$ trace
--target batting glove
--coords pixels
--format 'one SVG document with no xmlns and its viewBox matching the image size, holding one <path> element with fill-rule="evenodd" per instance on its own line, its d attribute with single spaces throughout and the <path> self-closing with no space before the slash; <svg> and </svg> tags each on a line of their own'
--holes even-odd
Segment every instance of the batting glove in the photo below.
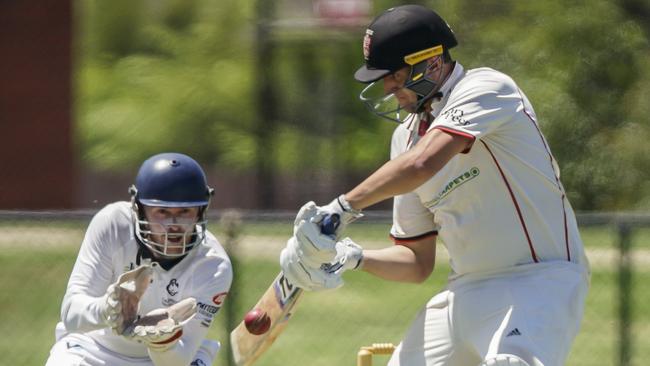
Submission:
<svg viewBox="0 0 650 366">
<path fill-rule="evenodd" d="M 326 206 L 318 207 L 316 215 L 310 221 L 321 225 L 322 220 L 327 216 L 335 214 L 339 216 L 340 222 L 335 232 L 334 236 L 338 239 L 346 226 L 359 218 L 364 217 L 360 210 L 356 210 L 351 207 L 344 194 L 342 194 L 327 205 Z"/>
<path fill-rule="evenodd" d="M 333 263 L 323 267 L 329 273 L 333 273 L 340 275 L 347 270 L 355 270 L 361 267 L 363 260 L 363 248 L 347 237 L 336 243 L 336 248 L 337 254 Z"/>
<path fill-rule="evenodd" d="M 313 201 L 309 201 L 301 207 L 294 221 L 294 235 L 298 225 L 303 221 L 310 221 L 317 213 L 318 207 Z"/>
<path fill-rule="evenodd" d="M 306 244 L 298 239 L 293 235 L 287 242 L 285 249 L 300 260 L 301 263 L 311 268 L 319 268 L 324 263 L 331 263 L 336 256 L 336 250 L 334 245 L 326 250 L 319 250 L 310 242 Z"/>
<path fill-rule="evenodd" d="M 321 268 L 319 263 L 317 267 L 309 266 L 302 262 L 296 250 L 286 246 L 282 251 L 280 257 L 280 264 L 284 274 L 288 281 L 298 287 L 308 291 L 318 291 L 337 288 L 343 285 L 343 281 L 340 275 L 334 273 L 330 273 Z"/>
<path fill-rule="evenodd" d="M 143 317 L 137 320 L 132 326 L 127 329 L 126 336 L 140 343 L 145 343 L 149 349 L 159 352 L 162 352 L 172 347 L 176 344 L 183 334 L 183 326 L 195 316 L 197 309 L 197 303 L 195 298 L 187 298 L 169 307 L 152 310 Z"/>
<path fill-rule="evenodd" d="M 287 241 L 287 247 L 294 250 L 303 263 L 313 268 L 318 268 L 323 263 L 329 263 L 333 261 L 336 255 L 336 241 L 330 236 L 322 233 L 320 225 L 312 222 L 303 220 L 296 228 L 294 236 Z"/>
<path fill-rule="evenodd" d="M 122 274 L 115 283 L 109 285 L 103 301 L 101 301 L 101 312 L 107 325 L 117 334 L 122 334 L 127 327 L 135 321 L 137 314 L 140 299 L 150 284 L 153 271 L 151 265 L 142 265 L 137 268 Z"/>
</svg>

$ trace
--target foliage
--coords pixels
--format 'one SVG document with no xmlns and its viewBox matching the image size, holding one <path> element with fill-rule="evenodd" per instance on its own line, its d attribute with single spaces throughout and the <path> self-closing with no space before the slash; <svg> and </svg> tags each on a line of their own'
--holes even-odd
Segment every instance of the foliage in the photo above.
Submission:
<svg viewBox="0 0 650 366">
<path fill-rule="evenodd" d="M 100 169 L 117 170 L 140 163 L 143 159 L 159 151 L 172 150 L 185 152 L 202 161 L 223 161 L 234 166 L 251 161 L 251 138 L 249 134 L 251 115 L 249 91 L 251 87 L 249 49 L 251 34 L 237 21 L 246 18 L 246 7 L 239 6 L 239 2 L 221 0 L 203 3 L 196 1 L 169 1 L 152 3 L 148 9 L 138 9 L 132 2 L 84 3 L 90 18 L 82 26 L 81 54 L 78 72 L 78 140 L 85 162 Z M 232 149 L 234 141 L 238 148 Z M 140 12 L 140 17 L 131 15 Z"/>
<path fill-rule="evenodd" d="M 573 205 L 581 210 L 647 208 L 647 198 L 643 204 L 638 197 L 648 197 L 647 182 L 649 177 L 646 169 L 639 169 L 638 160 L 646 149 L 645 144 L 633 143 L 629 131 L 633 129 L 638 136 L 646 136 L 650 130 L 647 115 L 639 113 L 647 104 L 643 98 L 648 88 L 648 42 L 640 24 L 622 11 L 617 2 L 608 0 L 561 2 L 522 2 L 514 1 L 486 1 L 480 8 L 473 6 L 471 1 L 455 1 L 444 8 L 451 15 L 448 21 L 455 26 L 461 40 L 457 58 L 473 67 L 486 65 L 510 74 L 531 99 L 550 145 L 563 171 L 562 179 Z"/>
<path fill-rule="evenodd" d="M 169 0 L 158 2 L 79 2 L 80 26 L 77 104 L 79 148 L 87 165 L 113 171 L 137 164 L 145 157 L 161 150 L 178 150 L 191 154 L 204 162 L 235 170 L 252 170 L 263 165 L 276 174 L 298 174 L 313 170 L 339 174 L 361 175 L 376 168 L 387 158 L 390 135 L 394 126 L 366 112 L 356 97 L 362 87 L 352 80 L 352 74 L 362 61 L 359 46 L 362 29 L 340 30 L 331 29 L 288 31 L 280 38 L 278 29 L 270 29 L 270 51 L 260 60 L 259 35 L 266 31 L 255 18 L 261 16 L 254 0 Z M 461 45 L 451 53 L 467 68 L 489 66 L 512 76 L 532 101 L 543 130 L 563 172 L 562 179 L 572 204 L 579 210 L 649 209 L 650 205 L 650 156 L 646 142 L 650 136 L 647 101 L 650 94 L 650 75 L 648 62 L 648 33 L 650 21 L 637 13 L 648 10 L 638 1 L 591 0 L 528 2 L 513 0 L 486 1 L 456 0 L 452 1 L 418 1 L 438 10 L 454 29 Z M 374 14 L 399 2 L 375 1 Z M 261 89 L 265 77 L 270 83 L 269 89 Z"/>
</svg>

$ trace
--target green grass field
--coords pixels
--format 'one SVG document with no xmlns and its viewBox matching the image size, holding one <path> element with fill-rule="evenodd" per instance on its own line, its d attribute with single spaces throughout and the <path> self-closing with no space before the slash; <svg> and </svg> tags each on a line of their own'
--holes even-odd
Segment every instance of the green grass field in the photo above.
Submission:
<svg viewBox="0 0 650 366">
<path fill-rule="evenodd" d="M 350 273 L 346 275 L 346 285 L 340 290 L 306 294 L 285 332 L 259 361 L 257 365 L 354 365 L 358 347 L 376 342 L 398 342 L 418 310 L 435 293 L 443 287 L 448 270 L 446 263 L 440 263 L 428 281 L 420 286 L 379 281 L 364 273 Z M 0 243 L 3 253 L 0 257 L 0 306 L 1 312 L 0 331 L 7 336 L 0 340 L 0 365 L 43 365 L 54 340 L 54 327 L 59 317 L 60 304 L 84 229 L 83 225 L 39 225 L 44 234 L 18 235 L 12 241 L 6 234 Z M 594 262 L 592 283 L 581 333 L 576 341 L 567 365 L 618 365 L 618 299 L 616 263 L 616 251 L 606 250 L 614 247 L 617 238 L 610 230 L 603 228 L 583 229 L 583 238 Z M 286 239 L 288 229 L 283 225 L 249 225 L 239 243 L 252 242 L 238 249 L 248 248 L 246 253 L 238 253 L 235 272 L 239 289 L 232 291 L 235 318 L 240 320 L 268 286 L 277 271 L 277 245 Z M 645 258 L 650 236 L 648 230 L 639 230 L 634 238 L 634 271 L 632 277 L 632 315 L 631 336 L 632 365 L 643 365 L 650 356 L 650 292 L 648 286 L 650 275 Z M 350 235 L 357 238 L 368 238 L 372 243 L 386 237 L 386 225 L 352 225 Z M 225 312 L 221 312 L 212 327 L 210 337 L 225 342 L 227 335 Z M 0 224 L 2 233 L 20 232 L 29 234 L 30 224 L 24 223 Z M 224 347 L 214 365 L 225 365 L 227 351 Z M 375 364 L 385 364 L 385 358 L 378 358 Z"/>
</svg>

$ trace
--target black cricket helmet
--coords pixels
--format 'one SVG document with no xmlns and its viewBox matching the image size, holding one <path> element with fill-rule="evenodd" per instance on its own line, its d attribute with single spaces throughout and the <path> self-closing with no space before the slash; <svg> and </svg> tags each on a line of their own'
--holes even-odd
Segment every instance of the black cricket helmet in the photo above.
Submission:
<svg viewBox="0 0 650 366">
<path fill-rule="evenodd" d="M 420 112 L 424 102 L 430 100 L 440 88 L 440 81 L 430 78 L 427 62 L 430 58 L 441 55 L 458 44 L 452 29 L 435 11 L 419 5 L 404 5 L 388 9 L 374 19 L 368 27 L 363 40 L 363 52 L 365 63 L 356 72 L 354 76 L 356 80 L 370 85 L 361 92 L 360 99 L 377 115 L 401 122 L 399 115 L 401 109 L 394 95 L 383 95 L 381 88 L 372 87 L 378 80 L 407 66 L 411 66 L 410 74 L 404 87 L 414 91 L 418 97 L 418 104 L 414 109 Z M 395 113 L 399 117 L 393 118 L 391 113 Z"/>
</svg>

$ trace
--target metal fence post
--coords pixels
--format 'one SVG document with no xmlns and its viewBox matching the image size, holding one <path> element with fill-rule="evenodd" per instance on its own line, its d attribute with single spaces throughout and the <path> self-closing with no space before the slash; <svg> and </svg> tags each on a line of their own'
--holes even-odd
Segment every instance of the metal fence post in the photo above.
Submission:
<svg viewBox="0 0 650 366">
<path fill-rule="evenodd" d="M 236 310 L 239 304 L 239 299 L 240 289 L 237 272 L 238 264 L 238 260 L 236 246 L 239 237 L 241 233 L 242 223 L 242 214 L 235 210 L 229 210 L 224 212 L 220 220 L 222 226 L 225 234 L 224 246 L 229 255 L 234 273 L 230 290 L 223 307 L 227 332 L 225 342 L 225 350 L 228 354 L 227 359 L 227 366 L 234 366 L 235 364 L 231 350 L 231 344 L 229 335 L 229 331 L 235 328 L 238 323 L 236 316 Z"/>
<path fill-rule="evenodd" d="M 630 252 L 631 242 L 631 229 L 629 224 L 619 222 L 617 225 L 618 236 L 619 256 L 618 270 L 619 274 L 618 278 L 619 296 L 619 355 L 617 364 L 621 366 L 629 366 L 632 353 L 630 330 L 631 318 L 631 293 L 632 265 Z"/>
</svg>

